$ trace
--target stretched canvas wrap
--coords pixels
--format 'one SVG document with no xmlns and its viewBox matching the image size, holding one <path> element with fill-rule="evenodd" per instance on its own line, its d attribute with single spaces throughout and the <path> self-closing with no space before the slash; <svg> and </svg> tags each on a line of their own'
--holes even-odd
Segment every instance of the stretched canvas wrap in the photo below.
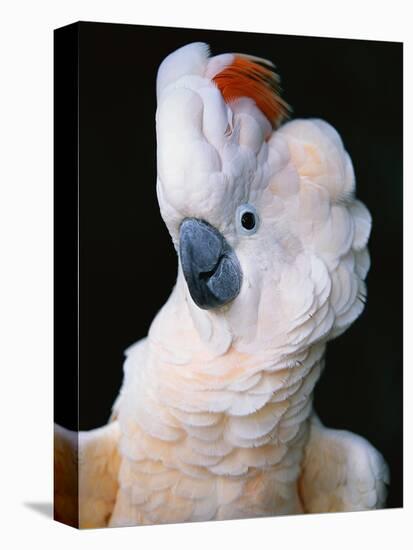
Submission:
<svg viewBox="0 0 413 550">
<path fill-rule="evenodd" d="M 143 525 L 402 507 L 402 44 L 396 43 L 78 22 L 55 31 L 55 503 L 55 519 L 76 527 L 89 528 Z"/>
</svg>

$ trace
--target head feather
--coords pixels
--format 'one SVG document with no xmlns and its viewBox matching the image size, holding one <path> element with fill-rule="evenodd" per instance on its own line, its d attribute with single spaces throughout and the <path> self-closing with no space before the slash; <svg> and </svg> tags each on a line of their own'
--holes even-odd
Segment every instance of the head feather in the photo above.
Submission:
<svg viewBox="0 0 413 550">
<path fill-rule="evenodd" d="M 250 97 L 271 123 L 274 128 L 278 126 L 287 115 L 290 108 L 280 95 L 279 78 L 274 69 L 274 65 L 269 61 L 259 58 L 242 54 L 235 54 L 233 62 L 213 77 L 213 80 L 221 92 L 226 103 L 228 103 L 242 97 Z"/>
</svg>

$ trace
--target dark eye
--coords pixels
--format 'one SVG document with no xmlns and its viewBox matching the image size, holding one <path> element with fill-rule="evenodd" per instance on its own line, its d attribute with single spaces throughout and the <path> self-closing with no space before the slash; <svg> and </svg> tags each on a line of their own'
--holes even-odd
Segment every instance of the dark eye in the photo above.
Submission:
<svg viewBox="0 0 413 550">
<path fill-rule="evenodd" d="M 250 212 L 244 212 L 242 215 L 241 219 L 241 223 L 244 229 L 248 230 L 252 230 L 255 226 L 255 217 L 254 213 Z"/>
<path fill-rule="evenodd" d="M 239 233 L 246 235 L 250 235 L 255 233 L 257 231 L 259 223 L 259 219 L 258 214 L 254 206 L 250 204 L 243 204 L 237 208 L 236 217 L 236 225 Z"/>
</svg>

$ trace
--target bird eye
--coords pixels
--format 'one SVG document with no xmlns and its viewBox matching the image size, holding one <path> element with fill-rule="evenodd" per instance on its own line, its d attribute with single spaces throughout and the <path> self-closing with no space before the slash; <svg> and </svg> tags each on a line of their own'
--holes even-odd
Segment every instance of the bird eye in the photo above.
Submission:
<svg viewBox="0 0 413 550">
<path fill-rule="evenodd" d="M 255 217 L 254 213 L 250 212 L 244 212 L 242 215 L 241 220 L 241 224 L 243 228 L 249 231 L 253 229 L 254 229 L 256 221 L 255 222 Z"/>
<path fill-rule="evenodd" d="M 253 234 L 257 231 L 259 219 L 256 210 L 252 205 L 248 204 L 244 204 L 238 207 L 236 217 L 236 222 L 238 231 L 242 234 L 249 235 Z"/>
</svg>

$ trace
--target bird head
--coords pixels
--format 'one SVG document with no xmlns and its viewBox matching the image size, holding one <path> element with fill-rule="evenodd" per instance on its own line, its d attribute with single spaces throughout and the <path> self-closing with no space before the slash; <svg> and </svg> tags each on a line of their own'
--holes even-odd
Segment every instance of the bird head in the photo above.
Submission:
<svg viewBox="0 0 413 550">
<path fill-rule="evenodd" d="M 341 333 L 361 313 L 365 295 L 364 279 L 370 263 L 366 247 L 371 223 L 369 212 L 354 196 L 354 175 L 351 161 L 338 134 L 330 125 L 320 120 L 295 120 L 281 125 L 289 108 L 280 96 L 278 78 L 271 63 L 260 58 L 239 54 L 226 54 L 210 57 L 208 45 L 194 42 L 170 54 L 160 66 L 157 79 L 157 192 L 161 213 L 179 256 L 179 271 L 191 306 L 225 317 L 230 324 L 232 333 L 246 341 L 258 338 L 292 349 Z"/>
</svg>

